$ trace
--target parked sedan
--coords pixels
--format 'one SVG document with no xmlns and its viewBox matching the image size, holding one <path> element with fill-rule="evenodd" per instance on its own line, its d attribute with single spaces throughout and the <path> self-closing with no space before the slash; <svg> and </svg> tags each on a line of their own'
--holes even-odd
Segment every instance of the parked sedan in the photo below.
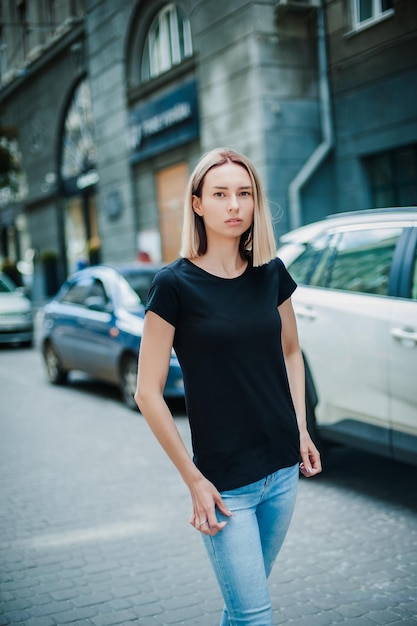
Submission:
<svg viewBox="0 0 417 626">
<path fill-rule="evenodd" d="M 141 299 L 142 303 L 146 303 L 147 295 L 153 279 L 155 275 L 162 266 L 161 264 L 145 263 L 139 263 L 135 262 L 133 263 L 128 263 L 120 264 L 115 267 L 122 275 Z"/>
<path fill-rule="evenodd" d="M 281 237 L 279 254 L 299 286 L 293 296 L 293 300 L 306 367 L 306 391 L 309 427 L 322 447 L 329 442 L 347 444 L 402 461 L 417 464 L 417 207 L 404 209 L 359 211 L 337 215 L 293 231 Z"/>
<path fill-rule="evenodd" d="M 31 345 L 33 338 L 33 323 L 32 306 L 30 301 L 25 295 L 22 289 L 16 286 L 6 274 L 0 272 L 0 344 L 16 344 Z"/>
<path fill-rule="evenodd" d="M 122 274 L 115 267 L 95 266 L 75 273 L 62 287 L 55 298 L 41 310 L 38 321 L 40 337 L 39 342 L 50 381 L 54 384 L 65 383 L 71 369 L 85 372 L 93 377 L 119 386 L 124 400 L 130 408 L 137 409 L 133 396 L 136 389 L 137 361 L 143 326 L 144 307 L 139 297 Z M 182 397 L 184 393 L 182 374 L 176 355 L 172 352 L 165 392 L 166 397 Z M 139 265 L 137 271 L 142 271 Z"/>
</svg>

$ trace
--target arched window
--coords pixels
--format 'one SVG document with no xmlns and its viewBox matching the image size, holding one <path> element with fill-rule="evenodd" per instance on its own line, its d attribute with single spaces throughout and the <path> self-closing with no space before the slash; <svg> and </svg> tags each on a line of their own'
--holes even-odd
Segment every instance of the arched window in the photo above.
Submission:
<svg viewBox="0 0 417 626">
<path fill-rule="evenodd" d="M 60 176 L 63 182 L 84 175 L 89 172 L 95 170 L 96 158 L 96 151 L 93 133 L 93 120 L 92 105 L 89 86 L 86 77 L 79 82 L 74 91 L 66 113 L 62 138 L 60 165 Z"/>
<path fill-rule="evenodd" d="M 165 6 L 157 15 L 152 23 L 147 36 L 143 52 L 141 73 L 142 82 L 158 76 L 192 55 L 193 51 L 192 46 L 190 23 L 183 11 L 176 5 L 172 3 Z"/>
</svg>

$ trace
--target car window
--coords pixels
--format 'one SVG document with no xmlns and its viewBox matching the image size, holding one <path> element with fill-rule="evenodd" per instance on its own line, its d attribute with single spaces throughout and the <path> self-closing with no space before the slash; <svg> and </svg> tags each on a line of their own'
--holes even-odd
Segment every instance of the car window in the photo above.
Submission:
<svg viewBox="0 0 417 626">
<path fill-rule="evenodd" d="M 90 287 L 86 295 L 83 303 L 87 308 L 102 312 L 109 311 L 109 304 L 110 300 L 108 296 L 105 288 L 101 280 L 97 278 L 94 278 Z"/>
<path fill-rule="evenodd" d="M 389 277 L 393 254 L 403 229 L 398 227 L 348 231 L 342 234 L 327 272 L 323 273 L 322 280 L 319 284 L 328 288 L 380 295 L 388 295 Z"/>
<path fill-rule="evenodd" d="M 336 255 L 337 248 L 337 244 L 340 239 L 340 234 L 335 234 L 328 238 L 327 247 L 319 258 L 310 277 L 309 284 L 313 286 L 320 286 L 327 285 L 330 276 L 330 272 Z"/>
<path fill-rule="evenodd" d="M 98 279 L 94 279 L 94 280 L 88 293 L 88 297 L 100 298 L 102 299 L 104 306 L 108 301 L 108 297 L 102 282 Z"/>
<path fill-rule="evenodd" d="M 89 292 L 92 287 L 93 282 L 92 278 L 88 277 L 87 279 L 86 277 L 71 285 L 68 289 L 63 295 L 61 302 L 79 305 L 84 305 L 85 300 Z"/>
<path fill-rule="evenodd" d="M 291 263 L 287 266 L 291 275 L 298 284 L 309 284 L 312 276 L 316 270 L 322 256 L 326 252 L 329 240 L 329 236 L 327 233 L 326 235 L 322 235 L 305 246 L 305 250 Z"/>
</svg>

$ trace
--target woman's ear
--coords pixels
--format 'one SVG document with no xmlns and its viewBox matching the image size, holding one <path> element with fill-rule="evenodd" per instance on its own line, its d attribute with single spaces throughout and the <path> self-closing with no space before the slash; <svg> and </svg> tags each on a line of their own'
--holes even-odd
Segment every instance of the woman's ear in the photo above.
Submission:
<svg viewBox="0 0 417 626">
<path fill-rule="evenodd" d="M 195 195 L 193 195 L 192 198 L 192 207 L 195 213 L 202 217 L 203 213 L 201 206 L 201 201 L 199 197 Z"/>
</svg>

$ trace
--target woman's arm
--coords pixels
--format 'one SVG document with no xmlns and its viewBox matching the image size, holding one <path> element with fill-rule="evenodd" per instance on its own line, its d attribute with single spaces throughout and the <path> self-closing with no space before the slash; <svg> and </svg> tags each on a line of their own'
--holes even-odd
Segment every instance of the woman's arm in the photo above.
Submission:
<svg viewBox="0 0 417 626">
<path fill-rule="evenodd" d="M 216 505 L 225 515 L 231 515 L 214 486 L 205 478 L 194 464 L 180 435 L 172 415 L 163 397 L 163 393 L 168 372 L 175 328 L 152 311 L 148 311 L 145 317 L 143 332 L 139 354 L 138 373 L 138 381 L 135 399 L 141 412 L 160 444 L 176 467 L 190 491 L 193 503 L 193 512 L 190 519 L 190 523 L 203 533 L 214 535 L 225 526 L 225 522 L 219 524 L 216 519 L 215 510 Z M 200 525 L 207 520 L 208 524 Z"/>
<path fill-rule="evenodd" d="M 296 320 L 290 297 L 279 306 L 279 311 L 282 323 L 282 345 L 292 399 L 296 413 L 300 436 L 300 453 L 302 461 L 300 468 L 301 472 L 306 476 L 312 476 L 322 471 L 321 464 L 320 455 L 307 430 L 305 396 L 305 372 L 303 359 L 298 339 Z"/>
</svg>

